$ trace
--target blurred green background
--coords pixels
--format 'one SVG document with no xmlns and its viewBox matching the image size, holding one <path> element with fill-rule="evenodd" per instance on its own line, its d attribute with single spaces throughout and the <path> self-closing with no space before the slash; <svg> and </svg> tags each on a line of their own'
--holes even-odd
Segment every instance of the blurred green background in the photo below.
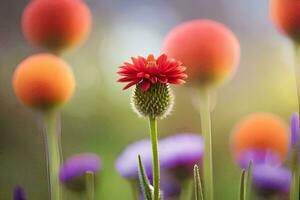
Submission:
<svg viewBox="0 0 300 200">
<path fill-rule="evenodd" d="M 190 19 L 199 18 L 208 18 L 222 22 L 232 29 L 240 40 L 242 53 L 240 67 L 235 77 L 217 92 L 217 104 L 212 115 L 216 194 L 216 199 L 227 200 L 235 199 L 238 192 L 239 172 L 230 155 L 229 136 L 232 128 L 239 119 L 249 113 L 257 111 L 266 111 L 278 114 L 288 122 L 290 114 L 297 109 L 295 81 L 293 75 L 293 54 L 290 42 L 279 34 L 272 25 L 268 13 L 268 1 L 256 0 L 247 1 L 235 0 L 148 0 L 85 0 L 92 10 L 94 19 L 93 30 L 88 40 L 83 46 L 66 54 L 64 58 L 73 66 L 77 81 L 76 94 L 72 100 L 62 111 L 62 130 L 63 150 L 65 157 L 82 152 L 95 152 L 102 157 L 103 169 L 97 188 L 97 200 L 131 199 L 130 187 L 117 173 L 114 168 L 115 159 L 127 144 L 148 136 L 147 121 L 139 118 L 131 111 L 129 96 L 131 91 L 121 91 L 123 85 L 116 83 L 118 66 L 124 61 L 135 55 L 159 54 L 161 42 L 168 31 L 177 24 Z M 16 183 L 24 186 L 30 200 L 47 199 L 47 185 L 43 142 L 36 114 L 18 103 L 12 91 L 11 82 L 12 73 L 19 62 L 31 54 L 42 51 L 32 47 L 25 41 L 20 29 L 20 20 L 23 9 L 28 2 L 27 0 L 1 0 L 0 5 L 0 145 L 0 200 L 7 200 L 12 198 L 11 192 Z M 176 98 L 175 110 L 171 116 L 159 122 L 159 135 L 164 136 L 180 132 L 200 132 L 200 120 L 194 91 L 182 87 L 175 90 Z M 69 195 L 68 199 L 77 200 L 75 196 Z"/>
</svg>

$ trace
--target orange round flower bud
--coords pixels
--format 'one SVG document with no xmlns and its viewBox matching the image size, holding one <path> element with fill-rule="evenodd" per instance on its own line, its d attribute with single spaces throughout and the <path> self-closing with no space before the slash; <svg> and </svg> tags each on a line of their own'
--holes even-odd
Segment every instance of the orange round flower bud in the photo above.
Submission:
<svg viewBox="0 0 300 200">
<path fill-rule="evenodd" d="M 239 63 L 240 53 L 240 48 L 238 40 L 230 30 L 220 23 L 210 20 L 192 20 L 175 27 L 167 36 L 164 41 L 162 51 L 170 57 L 183 62 L 183 65 L 187 67 L 188 78 L 187 82 L 197 82 L 206 85 L 216 85 L 221 83 L 233 75 L 235 72 Z"/>
<path fill-rule="evenodd" d="M 49 54 L 38 54 L 30 57 L 26 59 L 20 64 L 18 66 L 14 73 L 13 78 L 13 85 L 15 93 L 19 100 L 24 104 L 31 107 L 41 109 L 50 109 L 54 107 L 62 104 L 66 102 L 70 99 L 73 94 L 75 86 L 75 82 L 73 73 L 69 65 L 59 58 L 53 55 Z"/>
<path fill-rule="evenodd" d="M 88 35 L 91 29 L 92 17 L 89 9 L 83 0 L 31 0 L 23 12 L 22 21 L 22 27 L 24 35 L 29 42 L 35 46 L 44 47 L 56 52 L 71 47 L 75 46 L 82 42 Z"/>
<path fill-rule="evenodd" d="M 296 0 L 271 0 L 270 3 L 270 11 L 271 17 L 274 23 L 281 32 L 285 34 L 292 39 L 297 42 L 300 42 L 300 11 L 299 13 L 300 7 L 300 1 Z"/>
<path fill-rule="evenodd" d="M 289 132 L 288 125 L 279 117 L 269 113 L 255 113 L 248 116 L 239 122 L 236 126 L 233 132 L 232 139 L 233 154 L 238 158 L 240 155 L 248 150 L 256 150 L 269 151 L 277 155 L 283 160 L 286 156 L 288 152 L 289 144 Z"/>
</svg>

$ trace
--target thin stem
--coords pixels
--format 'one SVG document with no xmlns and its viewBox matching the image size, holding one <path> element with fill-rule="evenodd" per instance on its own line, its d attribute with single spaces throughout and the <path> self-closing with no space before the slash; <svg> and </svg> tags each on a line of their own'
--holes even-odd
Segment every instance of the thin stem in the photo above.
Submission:
<svg viewBox="0 0 300 200">
<path fill-rule="evenodd" d="M 50 171 L 49 157 L 48 144 L 47 133 L 46 128 L 44 124 L 44 117 L 42 113 L 38 113 L 38 127 L 42 135 L 44 148 L 45 150 L 46 165 L 47 178 L 48 194 L 48 199 L 51 199 L 51 192 Z"/>
<path fill-rule="evenodd" d="M 300 174 L 299 169 L 299 148 L 295 148 L 295 146 L 292 151 L 292 166 L 291 164 L 292 172 L 292 184 L 290 190 L 290 200 L 299 200 L 299 178 Z"/>
<path fill-rule="evenodd" d="M 154 191 L 153 196 L 153 200 L 159 200 L 160 192 L 160 172 L 159 159 L 158 146 L 158 142 L 157 123 L 157 119 L 155 118 L 151 118 L 151 117 L 149 118 L 150 132 L 152 146 L 153 172 L 153 185 Z"/>
<path fill-rule="evenodd" d="M 56 116 L 56 124 L 57 122 L 56 129 L 58 137 L 59 152 L 60 154 L 60 161 L 62 164 L 64 159 L 63 158 L 62 143 L 61 122 L 61 116 L 62 115 L 58 114 Z"/>
<path fill-rule="evenodd" d="M 183 181 L 181 189 L 180 200 L 191 200 L 192 194 L 192 180 L 188 179 L 184 181 Z"/>
<path fill-rule="evenodd" d="M 200 110 L 201 124 L 202 134 L 204 138 L 205 146 L 204 160 L 203 165 L 204 179 L 205 199 L 208 200 L 212 200 L 214 199 L 213 184 L 213 167 L 212 148 L 212 144 L 211 123 L 210 111 L 209 96 L 209 92 L 207 88 L 203 87 L 200 91 Z"/>
<path fill-rule="evenodd" d="M 44 121 L 46 133 L 47 140 L 48 144 L 47 143 L 48 150 L 47 148 L 48 154 L 49 172 L 48 176 L 50 177 L 50 187 L 51 199 L 54 200 L 61 200 L 61 190 L 58 176 L 60 164 L 60 153 L 58 141 L 58 136 L 56 130 L 56 120 L 55 113 L 53 112 L 45 112 L 44 115 Z"/>
<path fill-rule="evenodd" d="M 86 182 L 86 186 L 87 200 L 94 200 L 95 188 L 95 177 L 93 172 L 86 172 L 86 176 L 85 178 Z"/>
<path fill-rule="evenodd" d="M 137 180 L 131 180 L 130 183 L 132 194 L 133 200 L 138 200 L 139 198 L 139 184 Z"/>
<path fill-rule="evenodd" d="M 300 173 L 299 152 L 299 142 L 297 141 L 295 146 L 293 147 L 292 154 L 292 161 L 291 165 L 292 171 L 292 184 L 290 190 L 290 200 L 299 200 L 299 185 L 300 187 L 299 180 Z M 299 54 L 299 45 L 296 43 L 294 43 L 295 64 L 295 68 L 294 71 L 296 79 L 297 86 L 298 104 L 298 110 L 300 116 L 300 67 L 299 65 L 300 63 L 298 58 Z"/>
</svg>

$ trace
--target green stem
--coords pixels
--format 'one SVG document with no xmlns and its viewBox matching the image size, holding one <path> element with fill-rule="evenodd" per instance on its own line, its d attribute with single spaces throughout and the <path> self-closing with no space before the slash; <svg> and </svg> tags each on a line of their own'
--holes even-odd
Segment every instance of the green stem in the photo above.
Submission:
<svg viewBox="0 0 300 200">
<path fill-rule="evenodd" d="M 134 200 L 138 200 L 139 198 L 139 184 L 137 180 L 131 180 L 130 183 L 132 193 L 133 199 Z"/>
<path fill-rule="evenodd" d="M 57 114 L 56 119 L 56 129 L 58 137 L 59 152 L 60 156 L 60 161 L 62 164 L 64 160 L 63 157 L 62 144 L 62 140 L 61 125 L 61 115 L 59 114 Z"/>
<path fill-rule="evenodd" d="M 213 167 L 212 148 L 212 144 L 211 123 L 210 111 L 209 96 L 209 92 L 207 88 L 203 87 L 200 91 L 200 110 L 201 124 L 202 134 L 204 138 L 205 145 L 205 149 L 203 165 L 204 179 L 205 199 L 208 200 L 212 200 L 214 199 L 213 184 Z"/>
<path fill-rule="evenodd" d="M 299 152 L 299 142 L 297 141 L 295 146 L 293 147 L 292 154 L 292 161 L 291 165 L 292 171 L 292 184 L 290 190 L 290 200 L 299 200 L 299 185 L 300 187 L 299 178 L 300 174 Z M 300 116 L 300 68 L 299 63 L 300 63 L 298 58 L 299 54 L 299 46 L 295 41 L 294 45 L 295 63 L 295 67 L 294 71 L 297 85 L 298 105 L 299 113 Z"/>
<path fill-rule="evenodd" d="M 292 151 L 292 166 L 291 164 L 292 172 L 292 184 L 290 190 L 290 200 L 299 200 L 299 178 L 300 174 L 299 165 L 299 150 L 298 146 L 296 146 L 297 148 L 294 147 Z"/>
<path fill-rule="evenodd" d="M 180 200 L 191 200 L 192 194 L 192 180 L 188 179 L 184 181 L 183 181 L 182 185 L 181 189 L 182 188 L 180 196 Z"/>
<path fill-rule="evenodd" d="M 44 123 L 46 132 L 47 142 L 47 147 L 48 147 L 47 151 L 48 155 L 47 157 L 49 165 L 49 174 L 48 174 L 50 181 L 50 192 L 51 200 L 61 200 L 61 190 L 58 176 L 60 164 L 60 153 L 58 140 L 58 136 L 56 130 L 56 117 L 54 112 L 45 112 L 44 115 Z"/>
<path fill-rule="evenodd" d="M 152 146 L 153 172 L 153 186 L 154 190 L 153 195 L 153 200 L 159 200 L 160 192 L 160 172 L 158 146 L 158 142 L 157 123 L 157 119 L 155 118 L 151 118 L 151 117 L 149 118 L 150 132 Z"/>
<path fill-rule="evenodd" d="M 87 196 L 87 200 L 94 200 L 95 188 L 95 177 L 93 172 L 86 172 L 86 188 Z"/>
</svg>

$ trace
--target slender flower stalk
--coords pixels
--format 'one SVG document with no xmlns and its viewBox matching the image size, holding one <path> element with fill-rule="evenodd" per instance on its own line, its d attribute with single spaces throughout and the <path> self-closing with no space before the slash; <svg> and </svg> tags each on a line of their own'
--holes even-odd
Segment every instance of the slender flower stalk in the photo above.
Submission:
<svg viewBox="0 0 300 200">
<path fill-rule="evenodd" d="M 131 181 L 130 182 L 131 189 L 132 195 L 132 199 L 134 200 L 138 200 L 139 198 L 139 185 L 138 181 L 134 180 L 133 180 Z"/>
<path fill-rule="evenodd" d="M 159 161 L 158 142 L 157 123 L 157 119 L 155 118 L 149 117 L 150 133 L 151 140 L 152 146 L 152 150 L 153 168 L 153 186 L 154 190 L 153 195 L 153 200 L 159 200 L 160 186 L 160 166 Z"/>
<path fill-rule="evenodd" d="M 56 116 L 55 112 L 51 111 L 44 113 L 44 122 L 47 140 L 48 142 L 48 146 L 47 144 L 48 149 L 46 150 L 48 154 L 47 158 L 50 160 L 48 160 L 49 166 L 49 174 L 48 176 L 50 180 L 50 189 L 51 199 L 56 200 L 60 200 L 61 198 L 61 189 L 59 181 L 59 175 L 58 177 L 59 171 L 61 158 L 60 157 L 60 151 L 61 153 L 60 146 L 58 140 L 58 135 L 56 129 Z"/>
<path fill-rule="evenodd" d="M 292 147 L 292 159 L 291 163 L 292 175 L 292 184 L 290 190 L 290 200 L 298 200 L 299 198 L 299 194 L 300 182 L 299 177 L 300 179 L 300 169 L 299 150 L 300 145 L 299 142 L 299 138 L 298 136 L 298 140 L 294 141 L 294 145 Z M 297 89 L 298 105 L 298 112 L 300 116 L 300 68 L 299 53 L 300 48 L 299 43 L 294 41 L 293 45 L 294 47 L 295 62 L 294 66 L 294 70 L 296 82 Z M 297 136 L 300 133 L 296 133 Z"/>
<path fill-rule="evenodd" d="M 206 200 L 213 200 L 214 193 L 213 186 L 213 163 L 212 148 L 212 144 L 211 123 L 210 111 L 209 96 L 209 91 L 207 88 L 203 87 L 200 91 L 200 105 L 201 127 L 205 145 L 204 156 L 203 161 L 204 159 L 203 166 L 204 178 L 205 192 L 205 196 Z"/>
<path fill-rule="evenodd" d="M 90 171 L 87 171 L 85 176 L 86 180 L 86 186 L 87 200 L 94 200 L 95 188 L 95 177 L 94 172 Z"/>
<path fill-rule="evenodd" d="M 292 162 L 291 166 L 292 172 L 292 184 L 290 190 L 290 200 L 298 200 L 299 198 L 299 178 L 300 174 L 299 165 L 299 149 L 294 147 L 292 151 Z"/>
<path fill-rule="evenodd" d="M 192 196 L 192 180 L 190 179 L 186 179 L 188 180 L 184 180 L 182 186 L 182 188 L 180 189 L 182 189 L 180 197 L 180 200 L 191 200 Z"/>
</svg>

